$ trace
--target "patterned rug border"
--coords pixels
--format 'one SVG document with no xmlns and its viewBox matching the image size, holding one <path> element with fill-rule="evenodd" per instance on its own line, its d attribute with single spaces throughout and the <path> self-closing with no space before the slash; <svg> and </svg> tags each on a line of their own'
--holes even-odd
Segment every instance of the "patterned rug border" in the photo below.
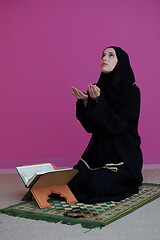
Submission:
<svg viewBox="0 0 160 240">
<path fill-rule="evenodd" d="M 91 220 L 89 221 L 81 218 L 81 219 L 74 218 L 65 216 L 66 217 L 63 217 L 54 215 L 54 218 L 52 215 L 51 217 L 46 215 L 46 213 L 44 216 L 38 213 L 33 213 L 22 211 L 21 213 L 20 210 L 12 209 L 14 207 L 23 205 L 27 202 L 24 202 L 9 206 L 9 207 L 2 209 L 0 209 L 0 213 L 9 215 L 11 216 L 24 218 L 36 220 L 40 220 L 44 221 L 57 223 L 59 222 L 63 224 L 71 225 L 80 224 L 82 225 L 82 227 L 91 229 L 94 228 L 101 228 L 133 212 L 143 206 L 151 202 L 160 197 L 160 192 L 156 192 L 158 193 L 132 207 L 128 208 L 127 210 L 123 211 L 115 216 L 111 218 L 106 221 L 102 222 L 96 222 Z M 143 183 L 142 187 L 149 186 L 158 187 L 159 189 L 160 185 L 160 184 L 148 183 Z"/>
<path fill-rule="evenodd" d="M 138 204 L 134 208 L 130 208 L 122 213 L 116 216 L 115 216 L 113 220 L 111 218 L 108 224 L 117 220 L 123 217 L 124 216 L 125 216 L 135 211 L 145 205 L 159 198 L 160 197 L 160 193 L 157 193 L 155 196 L 151 197 L 148 199 Z M 147 183 L 143 184 L 143 185 L 156 186 L 160 187 L 160 184 L 147 184 L 149 183 L 145 184 Z"/>
</svg>

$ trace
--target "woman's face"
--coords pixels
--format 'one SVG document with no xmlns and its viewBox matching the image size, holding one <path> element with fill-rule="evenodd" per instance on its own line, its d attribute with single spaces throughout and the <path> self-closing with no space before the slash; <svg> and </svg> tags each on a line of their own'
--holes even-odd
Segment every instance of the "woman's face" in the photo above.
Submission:
<svg viewBox="0 0 160 240">
<path fill-rule="evenodd" d="M 103 72 L 105 74 L 110 73 L 115 67 L 118 61 L 115 50 L 112 48 L 106 48 L 103 52 L 101 62 L 101 72 Z"/>
</svg>

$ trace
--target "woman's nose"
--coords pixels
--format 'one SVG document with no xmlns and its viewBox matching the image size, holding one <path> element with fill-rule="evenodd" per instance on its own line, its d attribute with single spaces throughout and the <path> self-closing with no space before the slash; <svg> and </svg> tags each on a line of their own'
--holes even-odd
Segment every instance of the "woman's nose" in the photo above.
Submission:
<svg viewBox="0 0 160 240">
<path fill-rule="evenodd" d="M 104 62 L 108 61 L 106 59 L 106 57 L 103 57 L 102 61 Z"/>
</svg>

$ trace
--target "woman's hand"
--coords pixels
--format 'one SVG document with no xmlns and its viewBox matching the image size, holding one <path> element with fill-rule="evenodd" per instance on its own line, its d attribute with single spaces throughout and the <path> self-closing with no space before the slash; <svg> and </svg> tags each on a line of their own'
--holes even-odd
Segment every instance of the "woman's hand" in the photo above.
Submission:
<svg viewBox="0 0 160 240">
<path fill-rule="evenodd" d="M 88 86 L 88 91 L 91 98 L 97 102 L 100 95 L 100 88 L 99 88 L 95 85 L 91 84 L 89 85 Z"/>
<path fill-rule="evenodd" d="M 82 92 L 76 88 L 75 87 L 71 87 L 72 94 L 78 99 L 84 100 L 88 99 L 88 95 Z"/>
<path fill-rule="evenodd" d="M 88 99 L 88 95 L 82 92 L 76 88 L 75 87 L 71 87 L 71 91 L 74 96 L 78 99 L 79 99 L 83 100 L 85 107 L 87 105 Z"/>
</svg>

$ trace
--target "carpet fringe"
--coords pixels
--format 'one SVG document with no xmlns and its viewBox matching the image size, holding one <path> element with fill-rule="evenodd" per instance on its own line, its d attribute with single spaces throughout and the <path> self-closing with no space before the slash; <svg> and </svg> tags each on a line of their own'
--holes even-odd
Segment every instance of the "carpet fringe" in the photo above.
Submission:
<svg viewBox="0 0 160 240">
<path fill-rule="evenodd" d="M 4 208 L 6 209 L 0 209 L 0 213 L 3 214 L 5 214 L 11 216 L 23 218 L 35 220 L 50 222 L 56 223 L 60 223 L 70 225 L 82 224 L 80 225 L 84 228 L 90 229 L 97 228 L 101 228 L 106 225 L 105 224 L 97 222 L 90 222 L 78 220 L 73 218 L 69 218 L 63 219 L 61 217 L 57 216 L 52 217 L 48 216 L 45 215 L 45 216 L 33 213 L 20 213 L 16 211 L 12 210 L 9 211 L 8 208 Z"/>
</svg>

